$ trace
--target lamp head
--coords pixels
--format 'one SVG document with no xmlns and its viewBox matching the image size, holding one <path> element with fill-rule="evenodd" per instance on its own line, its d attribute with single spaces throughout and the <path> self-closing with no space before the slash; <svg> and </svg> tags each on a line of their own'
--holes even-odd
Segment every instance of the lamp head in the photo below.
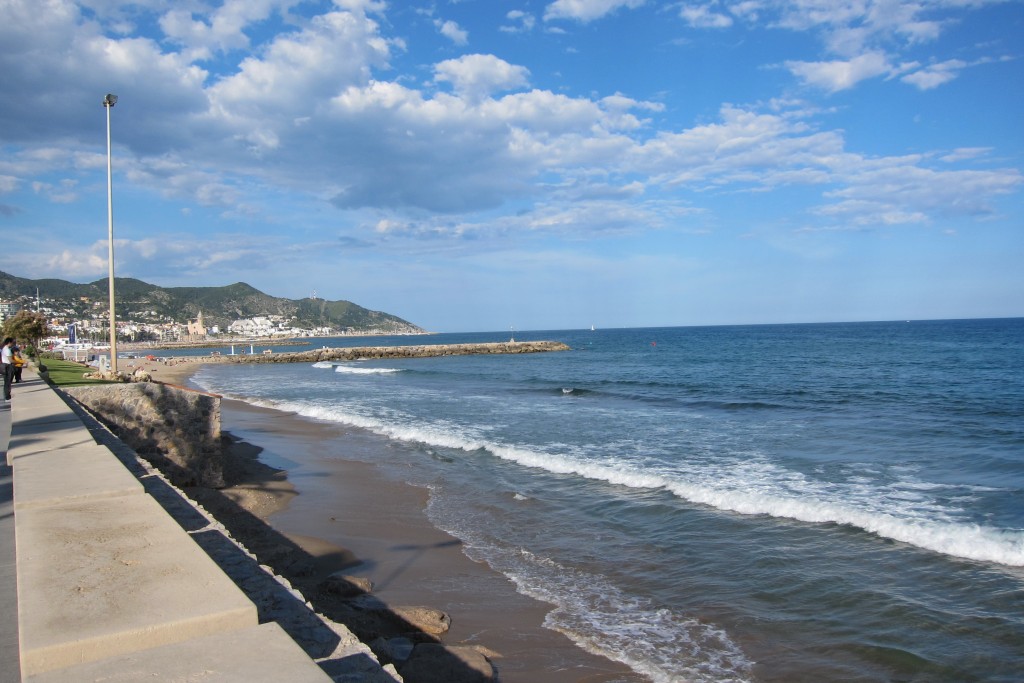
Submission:
<svg viewBox="0 0 1024 683">
<path fill-rule="evenodd" d="M 108 93 L 103 100 L 103 107 L 112 107 L 116 104 L 118 99 L 116 95 L 110 94 Z"/>
</svg>

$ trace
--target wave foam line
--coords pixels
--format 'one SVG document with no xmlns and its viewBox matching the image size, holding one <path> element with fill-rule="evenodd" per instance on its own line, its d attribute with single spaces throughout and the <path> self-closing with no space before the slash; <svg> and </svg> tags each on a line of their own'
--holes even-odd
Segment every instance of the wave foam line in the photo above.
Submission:
<svg viewBox="0 0 1024 683">
<path fill-rule="evenodd" d="M 832 523 L 852 526 L 879 536 L 950 556 L 1011 566 L 1024 566 L 1024 533 L 1012 530 L 1004 530 L 972 524 L 936 521 L 910 521 L 886 513 L 868 512 L 812 498 L 804 500 L 710 488 L 675 482 L 666 484 L 667 489 L 681 498 L 720 509 L 747 515 L 767 515 L 810 523 Z"/>
<path fill-rule="evenodd" d="M 936 521 L 924 522 L 907 520 L 885 513 L 868 512 L 814 498 L 800 499 L 723 489 L 677 481 L 660 474 L 638 472 L 594 464 L 586 464 L 514 448 L 498 448 L 493 450 L 499 457 L 560 474 L 574 474 L 586 478 L 639 489 L 663 489 L 687 501 L 745 515 L 766 515 L 811 523 L 834 523 L 852 526 L 876 535 L 951 556 L 1012 566 L 1024 566 L 1024 532 L 989 528 L 978 525 Z"/>
<path fill-rule="evenodd" d="M 525 549 L 491 542 L 486 533 L 467 523 L 460 509 L 430 505 L 429 512 L 432 523 L 463 541 L 463 553 L 473 560 L 483 562 L 510 579 L 520 593 L 551 605 L 553 609 L 545 615 L 544 626 L 563 634 L 586 651 L 621 662 L 653 683 L 750 683 L 753 664 L 722 627 L 661 607 L 645 597 L 628 595 L 605 576 L 573 568 Z"/>
<path fill-rule="evenodd" d="M 744 683 L 750 680 L 752 663 L 722 629 L 653 605 L 644 600 L 627 595 L 601 577 L 569 569 L 549 560 L 543 561 L 524 550 L 522 554 L 528 558 L 524 576 L 514 572 L 507 574 L 521 593 L 553 605 L 555 609 L 546 615 L 544 625 L 564 634 L 588 652 L 619 661 L 657 683 Z M 533 573 L 545 564 L 551 565 L 548 571 L 541 571 L 546 580 L 539 580 Z"/>
<path fill-rule="evenodd" d="M 819 524 L 832 523 L 852 526 L 876 535 L 949 556 L 1010 566 L 1024 566 L 1024 532 L 950 522 L 912 521 L 881 512 L 869 512 L 814 498 L 799 499 L 761 493 L 750 493 L 675 480 L 663 474 L 638 472 L 625 467 L 613 467 L 527 449 L 507 446 L 461 436 L 451 430 L 431 429 L 414 426 L 399 426 L 377 419 L 321 406 L 299 403 L 277 404 L 240 398 L 256 405 L 285 410 L 316 419 L 345 423 L 368 430 L 391 439 L 471 452 L 485 450 L 502 459 L 555 474 L 572 475 L 637 489 L 650 490 L 665 490 L 684 500 L 744 515 L 763 515 Z"/>
<path fill-rule="evenodd" d="M 356 374 L 388 374 L 400 372 L 400 369 L 388 368 L 360 368 L 343 365 L 337 365 L 335 368 L 335 372 L 339 373 Z"/>
<path fill-rule="evenodd" d="M 361 368 L 346 364 L 341 364 L 328 361 L 320 361 L 313 364 L 311 367 L 319 369 L 332 369 L 337 373 L 360 374 L 388 374 L 400 372 L 402 370 L 395 368 Z"/>
</svg>

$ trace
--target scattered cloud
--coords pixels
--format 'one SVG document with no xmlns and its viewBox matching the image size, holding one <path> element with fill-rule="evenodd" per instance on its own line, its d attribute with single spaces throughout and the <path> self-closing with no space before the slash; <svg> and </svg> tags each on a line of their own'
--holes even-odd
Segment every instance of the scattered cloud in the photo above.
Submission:
<svg viewBox="0 0 1024 683">
<path fill-rule="evenodd" d="M 460 27 L 456 22 L 448 20 L 448 21 L 435 20 L 434 23 L 439 32 L 450 40 L 456 45 L 466 45 L 468 42 L 468 32 Z"/>
<path fill-rule="evenodd" d="M 1011 59 L 982 53 L 1000 46 L 962 45 L 947 56 L 938 56 L 961 13 L 988 4 L 987 0 L 937 0 L 932 3 L 834 3 L 827 0 L 694 0 L 666 6 L 636 0 L 555 0 L 533 14 L 518 9 L 490 15 L 502 36 L 492 52 L 483 42 L 488 34 L 449 5 L 451 20 L 436 18 L 436 7 L 406 13 L 415 23 L 398 28 L 394 3 L 338 0 L 315 7 L 299 0 L 226 0 L 213 6 L 146 0 L 127 6 L 99 0 L 7 0 L 0 3 L 0 84 L 21 98 L 0 106 L 0 212 L 7 224 L 71 209 L 74 220 L 105 184 L 102 94 L 119 94 L 112 116 L 115 178 L 132 201 L 160 205 L 161 211 L 136 210 L 135 223 L 161 238 L 119 240 L 127 271 L 180 277 L 205 270 L 257 272 L 291 260 L 320 264 L 339 251 L 358 248 L 362 258 L 401 253 L 485 254 L 560 240 L 577 246 L 593 238 L 712 233 L 740 203 L 757 221 L 776 193 L 788 200 L 772 217 L 808 231 L 941 225 L 947 218 L 991 218 L 1007 208 L 1003 198 L 1022 189 L 1014 148 L 980 135 L 940 137 L 896 147 L 848 133 L 846 110 L 867 105 L 834 96 L 870 81 L 926 100 L 971 82 L 974 68 Z M 704 43 L 758 29 L 773 40 L 790 32 L 806 32 L 798 50 L 773 55 L 779 91 L 753 94 L 740 79 L 728 85 L 736 103 L 695 99 L 691 111 L 649 72 L 602 82 L 594 68 L 578 83 L 571 74 L 594 53 L 587 40 L 626 12 L 672 24 L 689 48 Z M 105 272 L 105 245 L 24 257 L 38 271 L 95 277 Z M 444 59 L 468 40 L 471 26 L 475 52 Z M 433 35 L 430 52 L 412 43 L 425 30 Z M 547 50 L 545 60 L 530 55 L 534 39 Z M 161 263 L 154 249 L 158 239 L 168 244 Z M 807 102 L 791 99 L 797 82 Z M 191 226 L 212 225 L 196 236 Z"/>
<path fill-rule="evenodd" d="M 439 63 L 435 67 L 435 82 L 449 82 L 457 94 L 476 100 L 498 92 L 523 88 L 529 85 L 529 71 L 524 67 L 511 64 L 493 55 L 472 54 Z"/>
<path fill-rule="evenodd" d="M 849 60 L 837 60 L 822 62 L 804 62 L 792 61 L 786 62 L 786 67 L 805 84 L 833 93 L 852 88 L 863 80 L 888 74 L 892 69 L 885 55 L 876 51 L 855 57 Z"/>
<path fill-rule="evenodd" d="M 511 10 L 506 14 L 506 18 L 510 23 L 499 26 L 500 31 L 508 33 L 528 33 L 534 29 L 536 22 L 536 16 L 519 10 Z"/>
<path fill-rule="evenodd" d="M 948 154 L 941 156 L 941 160 L 950 163 L 956 163 L 968 160 L 977 159 L 988 155 L 992 151 L 992 147 L 969 147 L 965 148 L 959 148 Z"/>
<path fill-rule="evenodd" d="M 716 3 L 699 5 L 687 4 L 682 5 L 679 10 L 679 16 L 690 26 L 696 28 L 727 28 L 733 25 L 733 18 L 728 14 L 717 10 Z"/>
<path fill-rule="evenodd" d="M 546 21 L 557 19 L 577 20 L 585 23 L 599 19 L 621 8 L 634 9 L 643 5 L 646 0 L 556 0 L 546 7 L 544 17 Z"/>
</svg>

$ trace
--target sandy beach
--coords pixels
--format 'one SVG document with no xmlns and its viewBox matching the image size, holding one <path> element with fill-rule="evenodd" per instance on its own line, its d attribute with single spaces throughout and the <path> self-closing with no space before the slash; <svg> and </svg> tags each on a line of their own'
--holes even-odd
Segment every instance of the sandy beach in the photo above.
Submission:
<svg viewBox="0 0 1024 683">
<path fill-rule="evenodd" d="M 459 540 L 432 526 L 425 513 L 429 491 L 406 484 L 400 473 L 383 471 L 372 463 L 381 440 L 339 425 L 325 424 L 231 400 L 222 401 L 222 429 L 230 443 L 227 460 L 228 487 L 221 490 L 191 489 L 186 492 L 213 514 L 265 564 L 290 580 L 320 612 L 346 625 L 365 642 L 400 631 L 318 587 L 333 571 L 371 580 L 374 596 L 393 609 L 420 605 L 445 612 L 451 619 L 450 630 L 439 639 L 446 645 L 472 645 L 490 657 L 503 683 L 527 683 L 645 681 L 621 664 L 585 652 L 561 634 L 542 626 L 549 606 L 520 594 L 506 577 L 464 555 Z M 179 358 L 169 362 L 133 359 L 125 370 L 144 368 L 158 381 L 184 386 L 206 358 Z"/>
</svg>

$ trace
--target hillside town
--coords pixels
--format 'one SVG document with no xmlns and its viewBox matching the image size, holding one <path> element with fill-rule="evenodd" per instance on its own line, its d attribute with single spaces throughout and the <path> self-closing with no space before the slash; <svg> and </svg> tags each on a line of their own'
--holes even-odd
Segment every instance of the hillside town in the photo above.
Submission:
<svg viewBox="0 0 1024 683">
<path fill-rule="evenodd" d="M 117 338 L 119 342 L 155 345 L 211 341 L 262 340 L 332 336 L 393 334 L 394 330 L 321 327 L 296 327 L 291 320 L 279 315 L 268 315 L 234 320 L 224 330 L 218 324 L 206 325 L 201 311 L 195 320 L 183 324 L 153 310 L 131 313 L 128 320 L 116 320 Z M 109 309 L 106 301 L 92 301 L 83 296 L 73 305 L 66 302 L 23 296 L 14 299 L 0 301 L 0 326 L 8 318 L 23 310 L 40 313 L 46 317 L 51 336 L 42 341 L 43 348 L 67 343 L 87 343 L 102 344 L 110 342 Z"/>
</svg>

